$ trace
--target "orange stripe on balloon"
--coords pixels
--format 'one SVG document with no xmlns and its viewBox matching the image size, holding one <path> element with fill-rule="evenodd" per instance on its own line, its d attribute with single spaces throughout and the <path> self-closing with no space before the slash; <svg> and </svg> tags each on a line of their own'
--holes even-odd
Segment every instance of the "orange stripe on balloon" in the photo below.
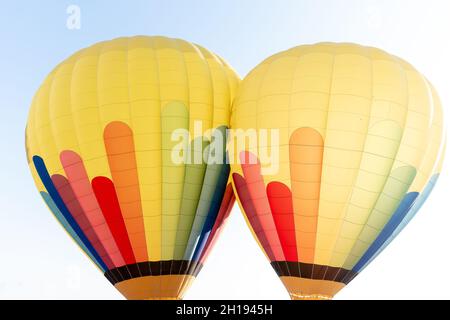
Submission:
<svg viewBox="0 0 450 320">
<path fill-rule="evenodd" d="M 311 128 L 300 128 L 293 133 L 290 139 L 290 163 L 291 185 L 293 200 L 294 215 L 296 230 L 296 236 L 299 261 L 305 263 L 313 263 L 314 259 L 316 239 L 319 204 L 324 146 L 323 138 L 317 131 Z"/>
<path fill-rule="evenodd" d="M 112 122 L 106 126 L 104 133 L 104 141 L 112 179 L 116 188 L 117 195 L 135 257 L 137 262 L 143 262 L 148 261 L 148 257 L 145 234 L 145 231 L 141 201 L 138 173 L 133 135 L 131 128 L 126 124 L 122 122 Z"/>
<path fill-rule="evenodd" d="M 242 152 L 240 155 L 241 165 L 244 176 L 250 197 L 251 198 L 259 221 L 276 261 L 281 261 L 285 260 L 284 255 L 279 238 L 277 229 L 275 225 L 268 199 L 265 184 L 261 172 L 261 165 L 258 160 L 257 157 L 249 152 Z"/>
<path fill-rule="evenodd" d="M 78 154 L 72 151 L 63 151 L 60 155 L 60 159 L 68 180 L 73 191 L 91 226 L 95 232 L 99 240 L 116 267 L 123 266 L 125 263 L 99 206 L 87 174 L 85 167 L 81 158 Z"/>
</svg>

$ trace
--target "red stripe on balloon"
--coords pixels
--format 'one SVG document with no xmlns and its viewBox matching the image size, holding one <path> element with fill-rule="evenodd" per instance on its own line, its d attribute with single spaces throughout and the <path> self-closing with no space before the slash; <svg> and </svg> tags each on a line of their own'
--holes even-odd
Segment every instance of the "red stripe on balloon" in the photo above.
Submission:
<svg viewBox="0 0 450 320">
<path fill-rule="evenodd" d="M 294 213 L 292 199 L 292 194 L 289 188 L 285 185 L 279 182 L 271 182 L 267 187 L 267 193 L 277 231 L 286 260 L 290 262 L 297 262 L 298 259 L 295 229 Z"/>
<path fill-rule="evenodd" d="M 261 174 L 261 165 L 257 157 L 253 154 L 249 152 L 243 152 L 240 154 L 241 166 L 248 189 L 249 195 L 252 200 L 260 224 L 270 246 L 276 261 L 281 261 L 285 260 L 284 255 L 278 235 L 277 229 L 275 225 L 272 213 L 267 196 L 264 180 Z"/>
<path fill-rule="evenodd" d="M 125 263 L 116 244 L 112 234 L 106 222 L 93 191 L 92 186 L 82 159 L 76 152 L 70 151 L 63 151 L 60 155 L 61 162 L 74 194 L 86 215 L 89 225 L 94 231 L 102 245 L 105 249 L 115 266 L 118 267 L 123 266 Z"/>
<path fill-rule="evenodd" d="M 220 207 L 219 212 L 212 230 L 209 236 L 206 244 L 202 254 L 199 260 L 202 265 L 207 258 L 209 254 L 211 249 L 214 245 L 218 238 L 229 216 L 235 201 L 233 190 L 230 183 L 226 188 L 222 202 Z"/>
<path fill-rule="evenodd" d="M 122 214 L 113 182 L 109 179 L 105 177 L 95 177 L 92 182 L 92 186 L 99 205 L 104 215 L 106 221 L 112 233 L 126 264 L 134 264 L 136 261 Z"/>
<path fill-rule="evenodd" d="M 252 199 L 246 182 L 244 178 L 238 174 L 234 173 L 232 177 L 233 177 L 234 184 L 241 204 L 244 212 L 255 234 L 268 257 L 272 261 L 276 261 L 275 257 L 272 250 L 263 228 L 259 219 L 255 208 L 253 199 Z"/>
<path fill-rule="evenodd" d="M 111 269 L 115 267 L 110 257 L 107 253 L 103 245 L 99 239 L 95 231 L 92 227 L 87 217 L 85 212 L 79 202 L 68 180 L 64 176 L 56 174 L 52 176 L 52 180 L 54 185 L 61 197 L 63 201 L 70 213 L 81 229 L 91 244 L 97 252 L 108 268 Z"/>
</svg>

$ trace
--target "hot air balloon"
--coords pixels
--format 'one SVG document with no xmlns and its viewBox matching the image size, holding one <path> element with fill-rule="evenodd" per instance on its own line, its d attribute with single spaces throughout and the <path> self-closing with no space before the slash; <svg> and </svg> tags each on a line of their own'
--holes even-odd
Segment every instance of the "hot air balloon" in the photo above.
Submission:
<svg viewBox="0 0 450 320">
<path fill-rule="evenodd" d="M 240 139 L 246 143 L 234 142 L 231 150 L 233 187 L 238 201 L 255 238 L 293 299 L 330 299 L 358 275 L 398 234 L 415 215 L 431 192 L 440 173 L 444 152 L 442 109 L 437 93 L 427 79 L 406 62 L 379 49 L 350 44 L 321 43 L 296 47 L 274 55 L 257 66 L 242 82 L 233 105 L 231 125 L 234 130 L 233 141 Z M 275 135 L 262 135 L 266 131 L 277 131 Z"/>
<path fill-rule="evenodd" d="M 226 219 L 234 202 L 232 187 L 228 181 L 230 168 L 225 162 L 207 162 L 213 137 L 224 133 L 229 124 L 230 111 L 239 78 L 224 60 L 200 46 L 181 40 L 162 37 L 137 36 L 98 43 L 80 51 L 63 62 L 50 73 L 38 91 L 32 103 L 26 130 L 26 145 L 28 161 L 39 192 L 54 215 L 68 233 L 118 290 L 128 299 L 180 299 L 200 270 Z M 177 148 L 181 142 L 173 140 L 173 133 L 179 129 L 188 134 L 188 142 L 182 145 L 188 148 Z M 200 153 L 200 161 L 174 162 L 173 155 L 175 148 L 183 160 Z M 200 148 L 191 147 L 199 144 Z"/>
</svg>

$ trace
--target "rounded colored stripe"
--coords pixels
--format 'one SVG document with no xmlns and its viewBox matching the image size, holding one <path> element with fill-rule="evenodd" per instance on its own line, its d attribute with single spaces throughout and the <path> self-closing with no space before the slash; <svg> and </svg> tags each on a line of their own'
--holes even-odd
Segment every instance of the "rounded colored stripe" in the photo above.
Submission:
<svg viewBox="0 0 450 320">
<path fill-rule="evenodd" d="M 395 228 L 386 240 L 382 244 L 380 248 L 374 253 L 366 263 L 357 265 L 360 269 L 359 273 L 378 256 L 398 235 L 408 224 L 411 221 L 421 208 L 430 195 L 434 188 L 436 184 L 440 174 L 435 174 L 430 180 L 422 192 L 418 196 L 412 204 L 408 211 L 406 212 L 404 217 L 399 221 L 395 221 Z"/>
<path fill-rule="evenodd" d="M 228 165 L 223 165 L 221 170 L 220 175 L 210 206 L 209 211 L 205 219 L 202 230 L 200 234 L 198 243 L 193 254 L 193 260 L 199 260 L 203 250 L 204 250 L 210 236 L 216 220 L 218 216 L 225 192 L 229 175 L 230 169 Z"/>
<path fill-rule="evenodd" d="M 214 161 L 208 161 L 199 201 L 196 211 L 194 220 L 184 255 L 184 259 L 187 260 L 192 259 L 198 247 L 203 245 L 201 243 L 204 239 L 203 232 L 205 228 L 212 227 L 208 221 L 211 214 L 213 218 L 219 209 L 220 204 L 216 205 L 221 201 L 217 199 L 217 192 L 222 192 L 226 185 L 230 168 Z M 207 150 L 210 158 L 212 152 L 220 153 L 219 149 L 213 150 L 211 146 L 215 145 L 211 143 Z M 221 132 L 224 133 L 226 129 L 220 128 L 224 131 Z"/>
<path fill-rule="evenodd" d="M 162 183 L 161 187 L 162 195 L 161 222 L 161 260 L 173 260 L 176 247 L 177 228 L 179 224 L 184 185 L 186 174 L 186 167 L 184 162 L 177 163 L 172 159 L 173 151 L 181 145 L 180 156 L 184 161 L 185 157 L 184 151 L 189 141 L 185 138 L 182 143 L 172 140 L 172 134 L 177 131 L 183 130 L 186 135 L 189 131 L 189 111 L 185 104 L 179 101 L 173 101 L 162 106 L 161 113 L 161 137 L 162 159 Z"/>
<path fill-rule="evenodd" d="M 52 180 L 62 199 L 70 213 L 82 230 L 85 235 L 96 250 L 99 254 L 102 259 L 110 269 L 118 265 L 116 265 L 112 262 L 111 258 L 106 251 L 104 246 L 97 235 L 93 226 L 89 221 L 87 216 L 80 204 L 67 178 L 61 175 L 53 175 Z"/>
<path fill-rule="evenodd" d="M 142 210 L 137 166 L 134 146 L 133 133 L 130 127 L 126 124 L 122 122 L 112 122 L 106 126 L 104 133 L 104 142 L 113 182 L 115 186 L 118 199 L 135 257 L 137 262 L 143 262 L 148 260 L 145 232 Z"/>
<path fill-rule="evenodd" d="M 292 199 L 292 194 L 289 188 L 284 184 L 277 182 L 270 182 L 267 187 L 267 193 L 273 216 L 285 257 L 287 261 L 294 262 L 298 261 L 297 247 L 295 229 L 294 213 Z"/>
<path fill-rule="evenodd" d="M 292 187 L 294 216 L 296 229 L 296 236 L 299 261 L 306 263 L 314 263 L 314 257 L 320 196 L 324 143 L 322 137 L 319 132 L 311 128 L 300 128 L 293 133 L 290 139 L 289 155 L 290 159 L 291 187 Z"/>
<path fill-rule="evenodd" d="M 110 230 L 107 225 L 106 221 L 95 196 L 83 161 L 79 155 L 72 151 L 63 151 L 60 155 L 60 159 L 74 195 L 78 202 L 80 207 L 85 214 L 88 224 L 94 231 L 100 242 L 116 267 L 123 265 L 124 261 L 115 242 Z"/>
<path fill-rule="evenodd" d="M 92 186 L 100 207 L 104 215 L 106 221 L 118 246 L 124 260 L 126 264 L 134 264 L 136 261 L 126 228 L 113 182 L 109 179 L 105 177 L 95 177 L 92 182 Z"/>
<path fill-rule="evenodd" d="M 260 221 L 252 198 L 246 181 L 240 174 L 234 173 L 232 177 L 237 192 L 237 196 L 243 208 L 244 213 L 247 217 L 250 224 L 262 247 L 271 261 L 277 261 L 271 247 L 263 226 Z"/>
<path fill-rule="evenodd" d="M 354 267 L 352 271 L 360 272 L 363 266 L 372 259 L 372 258 L 383 245 L 389 238 L 393 233 L 397 227 L 403 220 L 411 209 L 419 195 L 420 194 L 416 192 L 406 194 L 402 201 L 394 213 L 389 221 L 385 226 L 374 242 L 370 246 Z"/>
<path fill-rule="evenodd" d="M 180 216 L 177 228 L 177 230 L 174 253 L 174 259 L 183 259 L 186 248 L 194 221 L 198 205 L 201 197 L 201 193 L 203 185 L 207 166 L 203 159 L 201 162 L 189 164 L 186 165 L 182 200 L 180 210 Z M 203 152 L 209 144 L 201 137 L 200 137 L 193 140 L 190 145 L 191 162 L 196 157 L 203 157 Z M 201 142 L 202 150 L 195 150 L 200 148 L 195 145 Z"/>
<path fill-rule="evenodd" d="M 80 227 L 70 213 L 59 194 L 54 185 L 49 174 L 43 159 L 38 156 L 33 156 L 33 162 L 36 170 L 43 184 L 52 200 L 65 219 L 84 245 L 89 251 L 95 259 L 97 261 L 101 264 L 104 269 L 108 268 L 106 264 L 89 241 L 82 231 Z"/>
<path fill-rule="evenodd" d="M 256 213 L 257 217 L 260 222 L 263 231 L 266 235 L 269 244 L 276 260 L 281 261 L 285 260 L 283 251 L 280 242 L 267 196 L 265 184 L 261 172 L 261 164 L 255 155 L 249 152 L 241 152 L 240 158 L 242 169 L 250 197 L 251 197 Z"/>
</svg>

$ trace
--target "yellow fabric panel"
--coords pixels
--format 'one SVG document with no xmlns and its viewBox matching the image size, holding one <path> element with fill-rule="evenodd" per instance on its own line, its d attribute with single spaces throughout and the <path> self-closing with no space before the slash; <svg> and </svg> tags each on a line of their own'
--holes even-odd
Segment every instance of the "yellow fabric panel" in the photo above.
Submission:
<svg viewBox="0 0 450 320">
<path fill-rule="evenodd" d="M 52 129 L 52 133 L 55 143 L 56 150 L 58 150 L 58 157 L 61 150 L 70 150 L 80 153 L 78 140 L 73 119 L 71 98 L 72 94 L 71 90 L 73 70 L 76 64 L 76 60 L 72 58 L 67 61 L 63 64 L 55 71 L 50 92 L 48 104 L 50 121 L 50 125 Z"/>
<path fill-rule="evenodd" d="M 53 81 L 54 75 L 50 75 L 46 80 L 37 94 L 35 100 L 36 105 L 35 122 L 35 136 L 36 142 L 40 148 L 41 154 L 46 157 L 47 161 L 46 163 L 48 170 L 54 173 L 61 173 L 61 165 L 59 159 L 59 153 L 56 147 L 51 126 L 50 117 L 50 112 L 48 102 L 50 98 L 50 94 Z"/>
<path fill-rule="evenodd" d="M 315 263 L 322 263 L 327 265 L 338 235 L 339 230 L 345 215 L 349 215 L 349 222 L 352 216 L 367 214 L 368 209 L 375 196 L 372 190 L 377 188 L 380 183 L 378 180 L 368 181 L 368 187 L 362 186 L 361 166 L 365 167 L 366 173 L 375 167 L 369 159 L 364 159 L 365 148 L 376 146 L 379 141 L 374 141 L 366 145 L 370 126 L 375 124 L 371 123 L 373 86 L 376 68 L 370 58 L 369 52 L 365 50 L 358 55 L 350 53 L 334 56 L 334 66 L 332 72 L 331 85 L 327 115 L 327 125 L 325 133 L 325 147 L 320 198 L 316 246 Z M 365 179 L 374 178 L 367 173 Z"/>
<path fill-rule="evenodd" d="M 428 89 L 428 93 L 434 107 L 431 111 L 432 120 L 428 124 L 429 137 L 426 142 L 425 151 L 421 165 L 418 168 L 418 173 L 416 179 L 411 187 L 411 191 L 422 191 L 433 174 L 440 173 L 440 166 L 436 159 L 441 159 L 440 162 L 443 161 L 444 150 L 445 138 L 443 119 L 443 112 L 441 102 L 436 91 L 431 84 L 427 80 Z"/>
<path fill-rule="evenodd" d="M 150 261 L 159 261 L 161 257 L 161 171 L 162 166 L 161 145 L 161 114 L 159 88 L 159 76 L 158 63 L 152 39 L 147 37 L 130 38 L 128 56 L 128 80 L 130 111 L 131 122 L 133 126 L 136 155 L 141 195 L 141 202 L 144 219 L 148 255 Z"/>
<path fill-rule="evenodd" d="M 425 79 L 416 71 L 410 67 L 405 70 L 408 86 L 408 112 L 404 130 L 402 133 L 402 140 L 400 144 L 392 170 L 407 166 L 411 166 L 415 168 L 421 168 L 422 162 L 429 161 L 428 158 L 436 159 L 437 154 L 431 155 L 428 153 L 433 143 L 429 144 L 432 138 L 433 132 L 432 124 L 435 120 L 431 118 L 433 115 L 439 115 L 432 110 L 436 108 L 429 87 Z M 383 190 L 383 195 L 380 195 L 380 199 L 387 203 L 392 199 L 393 206 L 383 211 L 376 210 L 372 210 L 371 214 L 364 223 L 364 228 L 360 230 L 359 239 L 353 243 L 353 247 L 343 266 L 347 269 L 352 269 L 366 251 L 382 230 L 389 220 L 402 197 L 402 194 L 387 193 Z M 426 179 L 414 179 L 414 186 L 409 180 L 408 192 L 421 192 L 428 182 L 432 174 L 432 170 L 428 170 Z M 399 190 L 403 187 L 398 186 Z"/>
<path fill-rule="evenodd" d="M 72 114 L 77 137 L 78 139 L 80 155 L 83 160 L 89 178 L 92 179 L 96 176 L 104 176 L 111 178 L 110 172 L 104 145 L 103 134 L 105 123 L 101 121 L 100 95 L 97 91 L 99 86 L 102 81 L 99 69 L 102 57 L 103 44 L 101 43 L 83 50 L 80 54 L 72 73 L 71 93 L 71 102 Z"/>
<path fill-rule="evenodd" d="M 36 171 L 36 170 L 32 164 L 32 157 L 36 154 L 40 154 L 40 149 L 36 139 L 35 130 L 35 121 L 28 121 L 25 132 L 25 137 L 26 151 L 27 159 L 31 173 L 37 188 L 39 192 L 46 190 L 40 179 Z M 34 119 L 36 107 L 36 97 L 34 97 L 31 105 L 29 113 L 29 117 Z"/>
</svg>

